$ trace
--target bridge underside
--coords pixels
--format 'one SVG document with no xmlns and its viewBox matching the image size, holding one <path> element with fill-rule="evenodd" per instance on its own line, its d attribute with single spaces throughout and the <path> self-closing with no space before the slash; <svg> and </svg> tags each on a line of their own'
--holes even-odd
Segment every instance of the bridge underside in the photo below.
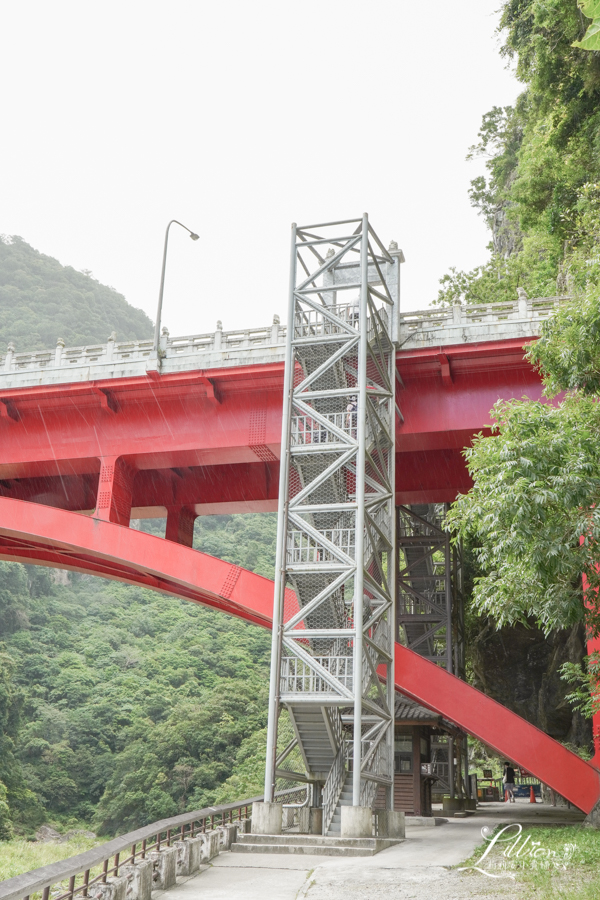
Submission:
<svg viewBox="0 0 600 900">
<path fill-rule="evenodd" d="M 188 517 L 209 514 L 277 510 L 283 363 L 243 367 L 72 384 L 47 385 L 0 392 L 0 496 L 36 502 L 66 510 L 92 513 L 123 524 L 125 506 L 132 518 L 171 517 L 170 535 L 181 531 L 176 523 L 182 509 Z M 539 376 L 523 359 L 523 339 L 406 351 L 397 353 L 398 377 L 396 399 L 404 420 L 397 419 L 396 448 L 396 503 L 449 502 L 471 485 L 461 452 L 477 432 L 489 430 L 491 406 L 500 398 L 541 396 Z M 100 505 L 100 498 L 112 490 L 115 467 L 120 485 L 119 511 Z"/>
<path fill-rule="evenodd" d="M 37 504 L 0 497 L 0 559 L 51 566 L 91 574 L 145 587 L 206 605 L 264 627 L 270 627 L 273 598 L 273 582 L 233 565 L 180 545 L 106 521 Z M 586 813 L 590 812 L 600 800 L 600 772 L 526 721 L 457 678 L 396 643 L 395 683 L 398 690 L 456 725 L 522 766 Z"/>
</svg>

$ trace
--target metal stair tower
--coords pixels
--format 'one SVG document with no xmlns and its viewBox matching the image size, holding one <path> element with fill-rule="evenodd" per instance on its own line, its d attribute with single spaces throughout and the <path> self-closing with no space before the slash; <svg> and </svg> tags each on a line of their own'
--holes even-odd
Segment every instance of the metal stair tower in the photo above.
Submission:
<svg viewBox="0 0 600 900">
<path fill-rule="evenodd" d="M 401 250 L 384 248 L 365 215 L 359 219 L 293 228 L 282 434 L 276 569 L 265 792 L 265 800 L 273 800 L 277 778 L 283 776 L 276 752 L 278 719 L 283 708 L 288 712 L 305 768 L 305 780 L 314 784 L 313 803 L 318 804 L 322 788 L 324 834 L 329 828 L 340 803 L 371 807 L 379 785 L 386 785 L 388 808 L 392 808 L 394 713 L 393 667 L 395 610 L 394 561 L 395 517 L 394 513 L 395 347 Z"/>
</svg>

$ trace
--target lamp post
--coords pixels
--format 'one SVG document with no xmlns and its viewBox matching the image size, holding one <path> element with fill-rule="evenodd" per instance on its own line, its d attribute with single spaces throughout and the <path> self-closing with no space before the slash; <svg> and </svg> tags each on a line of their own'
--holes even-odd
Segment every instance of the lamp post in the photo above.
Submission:
<svg viewBox="0 0 600 900">
<path fill-rule="evenodd" d="M 168 243 L 169 231 L 172 224 L 178 224 L 187 231 L 193 241 L 198 240 L 199 236 L 177 220 L 171 220 L 168 224 L 166 229 L 165 236 L 160 287 L 153 346 L 154 352 L 158 353 L 160 334 L 161 318 L 163 299 L 165 276 Z"/>
</svg>

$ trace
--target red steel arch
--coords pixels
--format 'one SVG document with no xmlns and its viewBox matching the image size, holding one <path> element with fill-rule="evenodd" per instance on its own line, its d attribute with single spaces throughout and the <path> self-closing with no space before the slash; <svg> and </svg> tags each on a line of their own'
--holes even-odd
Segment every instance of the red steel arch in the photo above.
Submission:
<svg viewBox="0 0 600 900">
<path fill-rule="evenodd" d="M 0 498 L 0 524 L 0 538 L 0 559 L 67 569 L 135 584 L 212 607 L 265 627 L 270 627 L 274 584 L 268 579 L 185 546 L 100 519 L 24 501 Z M 544 733 L 490 698 L 416 654 L 396 644 L 395 682 L 398 690 L 441 715 L 525 768 L 586 813 L 590 812 L 600 800 L 600 772 Z"/>
</svg>

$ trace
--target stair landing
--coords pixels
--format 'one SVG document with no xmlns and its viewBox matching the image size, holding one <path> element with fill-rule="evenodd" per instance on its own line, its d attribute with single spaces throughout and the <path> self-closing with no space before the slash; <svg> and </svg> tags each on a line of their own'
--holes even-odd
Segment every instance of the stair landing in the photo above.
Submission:
<svg viewBox="0 0 600 900">
<path fill-rule="evenodd" d="M 349 857 L 370 857 L 383 850 L 402 842 L 402 839 L 370 838 L 345 838 L 316 835 L 300 835 L 296 834 L 276 835 L 239 834 L 236 842 L 232 844 L 231 851 L 235 853 L 268 853 L 314 855 Z"/>
</svg>

